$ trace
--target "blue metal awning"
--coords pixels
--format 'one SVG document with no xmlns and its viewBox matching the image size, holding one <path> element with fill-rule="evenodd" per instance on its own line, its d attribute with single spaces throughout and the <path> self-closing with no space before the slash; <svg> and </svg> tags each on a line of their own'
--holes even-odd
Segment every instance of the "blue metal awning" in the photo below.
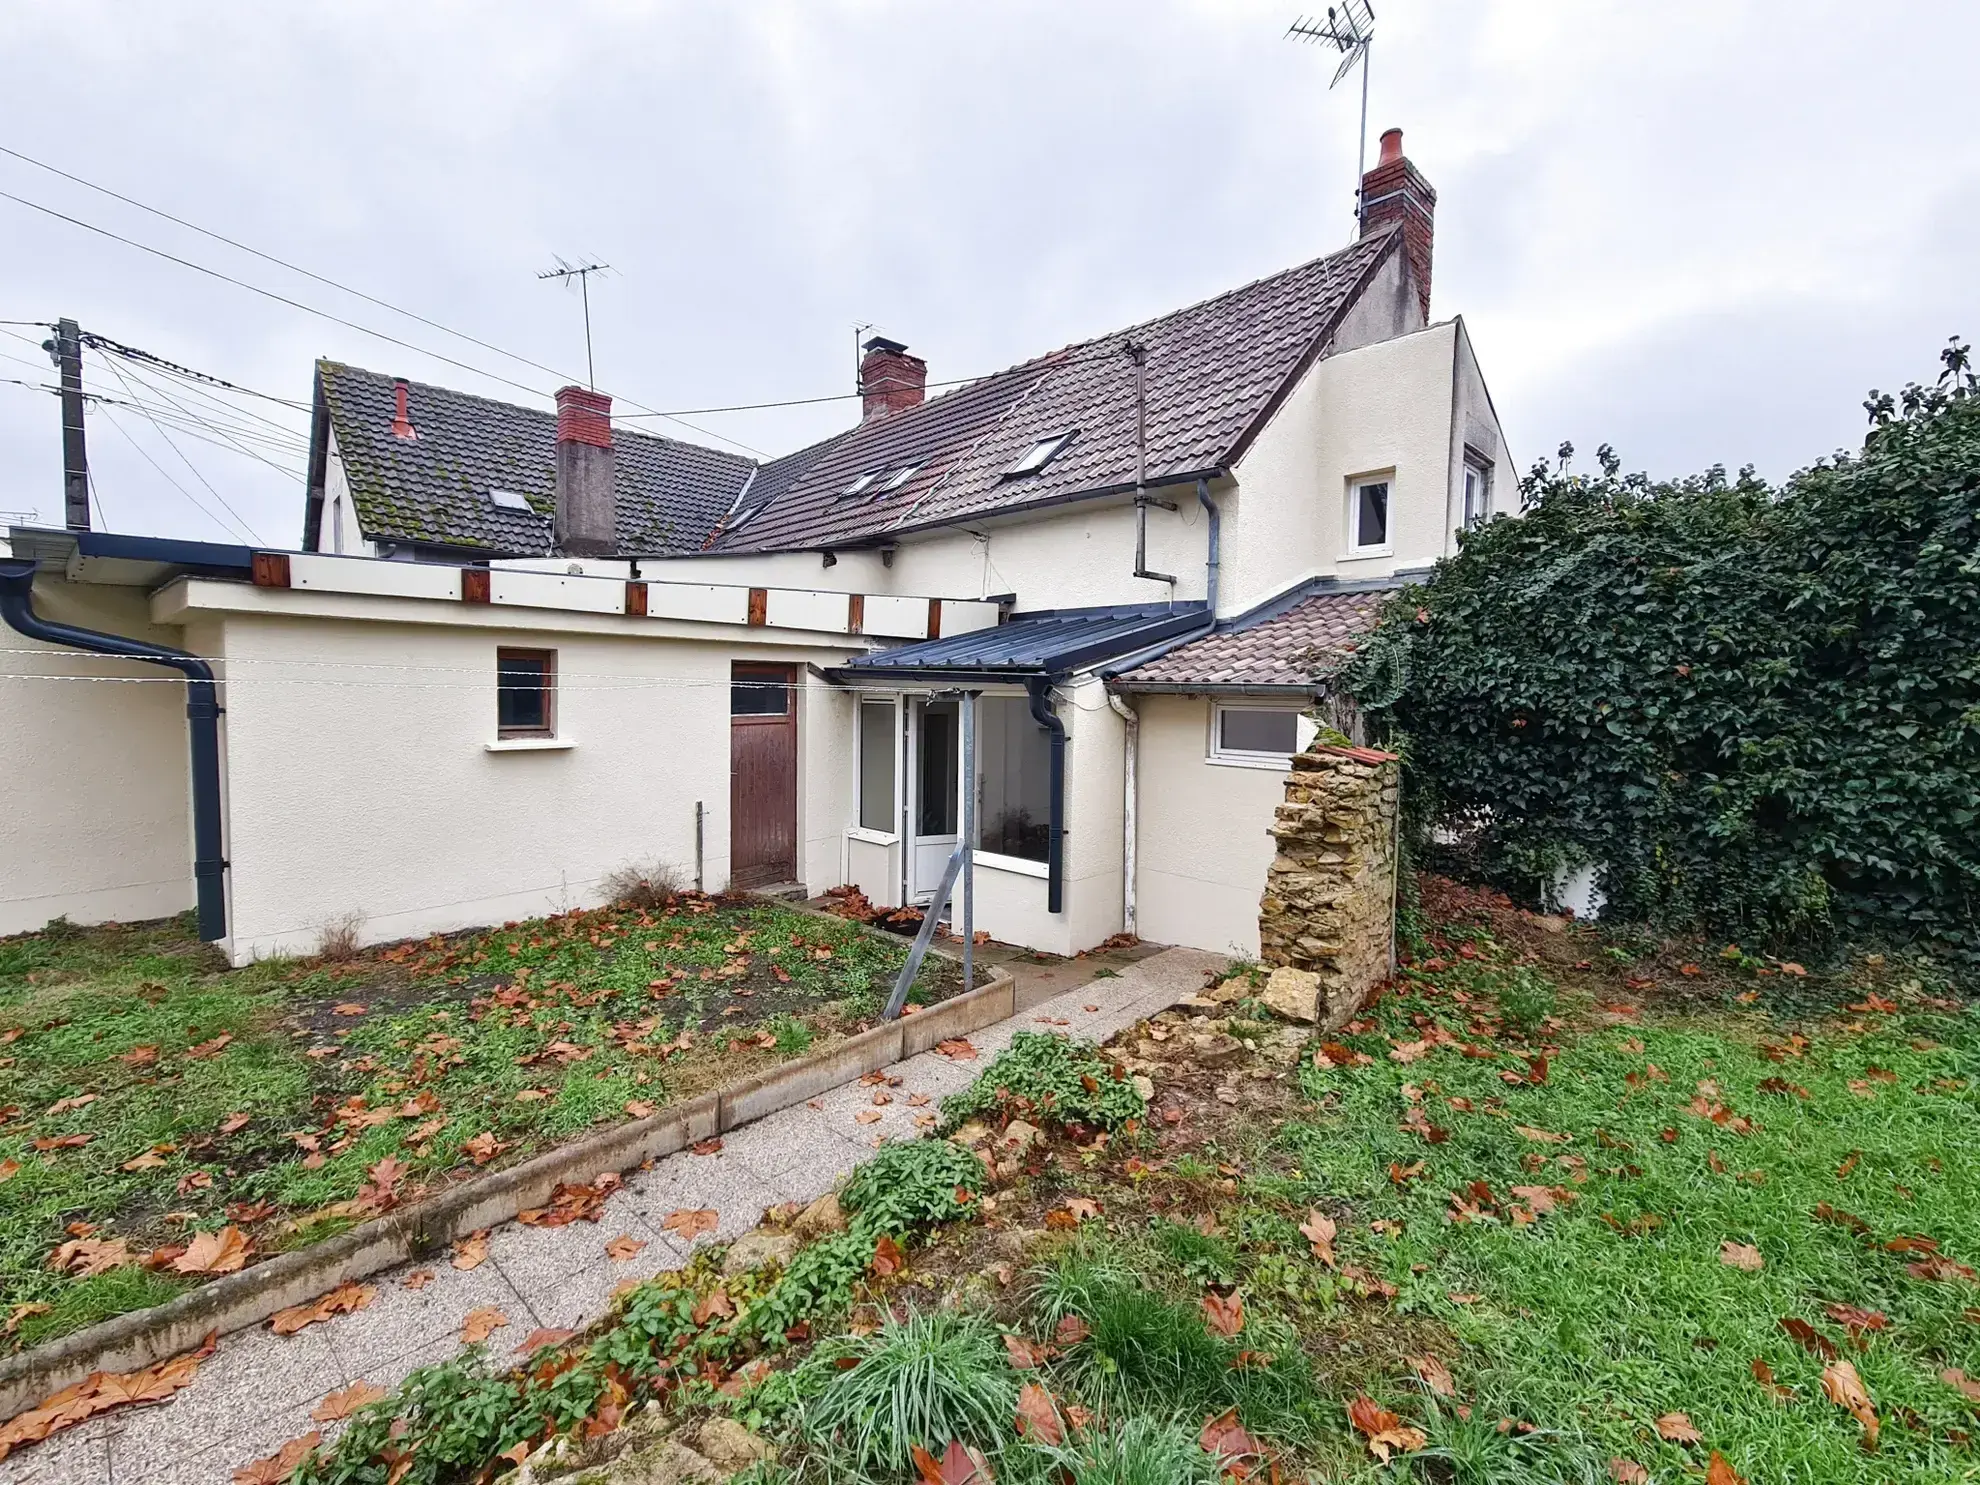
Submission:
<svg viewBox="0 0 1980 1485">
<path fill-rule="evenodd" d="M 1018 683 L 1031 676 L 1062 675 L 1127 656 L 1203 626 L 1207 614 L 1201 601 L 1172 604 L 1055 610 L 1016 615 L 998 626 L 873 652 L 851 661 L 830 674 L 846 684 L 887 680 L 995 680 Z"/>
</svg>

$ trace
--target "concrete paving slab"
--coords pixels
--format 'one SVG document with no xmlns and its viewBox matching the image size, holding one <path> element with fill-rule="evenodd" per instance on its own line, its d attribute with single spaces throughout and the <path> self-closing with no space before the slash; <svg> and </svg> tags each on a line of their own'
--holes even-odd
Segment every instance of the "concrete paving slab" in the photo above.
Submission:
<svg viewBox="0 0 1980 1485">
<path fill-rule="evenodd" d="M 9 1485 L 108 1485 L 110 1478 L 110 1446 L 118 1430 L 110 1417 L 97 1419 L 17 1453 L 0 1464 L 0 1480 Z"/>
<path fill-rule="evenodd" d="M 496 1264 L 489 1260 L 469 1272 L 452 1268 L 445 1254 L 434 1260 L 381 1273 L 372 1281 L 379 1295 L 370 1306 L 298 1334 L 321 1333 L 339 1359 L 348 1379 L 368 1374 L 365 1370 L 457 1332 L 468 1312 L 489 1305 L 517 1318 L 530 1314 L 522 1296 Z M 406 1288 L 404 1281 L 411 1273 L 430 1272 L 433 1280 L 419 1291 Z M 222 1349 L 238 1338 L 229 1337 Z"/>
<path fill-rule="evenodd" d="M 715 1209 L 719 1218 L 715 1231 L 697 1237 L 690 1246 L 730 1240 L 758 1224 L 764 1211 L 782 1198 L 740 1161 L 727 1157 L 726 1151 L 700 1157 L 686 1152 L 656 1164 L 653 1170 L 640 1172 L 624 1190 L 634 1210 L 650 1226 L 674 1239 L 678 1236 L 665 1227 L 666 1218 L 678 1210 Z"/>
</svg>

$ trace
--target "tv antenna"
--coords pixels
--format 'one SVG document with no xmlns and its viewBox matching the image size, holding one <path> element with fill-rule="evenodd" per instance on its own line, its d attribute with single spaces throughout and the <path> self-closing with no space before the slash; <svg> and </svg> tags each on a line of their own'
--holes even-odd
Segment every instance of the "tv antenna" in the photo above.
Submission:
<svg viewBox="0 0 1980 1485">
<path fill-rule="evenodd" d="M 582 260 L 575 264 L 568 263 L 560 257 L 552 255 L 555 268 L 537 274 L 539 280 L 557 279 L 569 286 L 573 279 L 577 282 L 582 297 L 587 359 L 587 373 L 590 389 L 596 391 L 595 368 L 593 360 L 591 326 L 588 303 L 588 280 L 590 275 L 610 270 L 610 265 L 600 262 Z"/>
<path fill-rule="evenodd" d="M 1328 6 L 1324 24 L 1302 16 L 1289 27 L 1286 38 L 1331 45 L 1342 54 L 1342 59 L 1330 83 L 1330 89 L 1340 84 L 1359 62 L 1361 69 L 1360 133 L 1357 160 L 1356 216 L 1358 225 L 1365 226 L 1360 181 L 1366 170 L 1366 143 L 1370 52 L 1372 47 L 1374 17 L 1370 0 L 1346 0 L 1339 8 Z"/>
</svg>

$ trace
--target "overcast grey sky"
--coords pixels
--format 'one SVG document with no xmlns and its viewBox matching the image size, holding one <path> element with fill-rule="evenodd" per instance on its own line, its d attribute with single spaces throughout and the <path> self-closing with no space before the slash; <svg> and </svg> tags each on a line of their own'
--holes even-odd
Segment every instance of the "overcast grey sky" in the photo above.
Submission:
<svg viewBox="0 0 1980 1485">
<path fill-rule="evenodd" d="M 8 70 L 0 143 L 542 363 L 583 374 L 578 300 L 533 276 L 560 254 L 614 265 L 592 294 L 600 387 L 660 410 L 816 396 L 848 389 L 855 322 L 872 321 L 929 359 L 933 380 L 975 374 L 1159 313 L 1343 245 L 1351 231 L 1357 92 L 1327 89 L 1331 59 L 1281 38 L 1298 0 L 765 0 L 749 3 L 208 4 L 14 0 L 0 14 Z M 1379 0 L 1370 132 L 1395 123 L 1438 194 L 1433 316 L 1465 315 L 1522 466 L 1568 439 L 1662 475 L 1751 460 L 1773 477 L 1859 438 L 1864 390 L 1929 376 L 1946 335 L 1980 333 L 1980 135 L 1970 120 L 1980 4 L 1929 0 Z M 0 321 L 75 316 L 86 328 L 257 389 L 306 401 L 315 355 L 525 401 L 525 392 L 269 301 L 0 199 Z M 175 435 L 196 476 L 131 409 L 92 412 L 90 456 L 111 528 L 221 539 L 215 490 L 264 541 L 298 541 L 300 482 L 238 454 Z M 0 188 L 538 389 L 556 380 L 0 156 Z M 58 417 L 52 397 L 0 381 L 0 510 L 61 511 Z M 780 453 L 853 420 L 854 403 L 692 419 L 754 449 Z M 7 326 L 0 378 L 48 381 L 34 328 Z M 107 367 L 91 362 L 91 388 L 124 396 Z M 300 412 L 246 403 L 300 431 Z"/>
</svg>

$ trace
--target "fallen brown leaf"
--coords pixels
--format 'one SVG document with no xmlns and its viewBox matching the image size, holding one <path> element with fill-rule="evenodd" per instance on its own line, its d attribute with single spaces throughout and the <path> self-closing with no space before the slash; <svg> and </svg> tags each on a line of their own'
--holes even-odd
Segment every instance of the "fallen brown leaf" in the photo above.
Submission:
<svg viewBox="0 0 1980 1485">
<path fill-rule="evenodd" d="M 1399 1415 L 1382 1407 L 1364 1394 L 1358 1394 L 1349 1402 L 1347 1411 L 1351 1425 L 1366 1436 L 1368 1450 L 1379 1460 L 1386 1463 L 1394 1453 L 1409 1453 L 1423 1448 L 1427 1440 L 1422 1430 L 1404 1424 Z"/>
<path fill-rule="evenodd" d="M 311 1412 L 311 1419 L 318 1422 L 334 1422 L 350 1416 L 360 1408 L 385 1398 L 388 1394 L 385 1388 L 360 1380 L 344 1390 L 330 1393 Z"/>
<path fill-rule="evenodd" d="M 294 1334 L 309 1325 L 326 1321 L 338 1314 L 352 1313 L 367 1307 L 377 1295 L 374 1286 L 348 1281 L 318 1299 L 277 1312 L 270 1320 L 271 1329 L 278 1335 Z"/>
<path fill-rule="evenodd" d="M 464 1318 L 460 1331 L 460 1338 L 464 1344 L 477 1344 L 485 1340 L 497 1330 L 509 1323 L 508 1318 L 498 1307 L 484 1306 L 470 1311 Z"/>
<path fill-rule="evenodd" d="M 1299 1226 L 1299 1232 L 1309 1240 L 1312 1255 L 1331 1269 L 1339 1266 L 1333 1246 L 1337 1233 L 1337 1223 L 1316 1209 L 1309 1209 L 1307 1220 Z"/>
<path fill-rule="evenodd" d="M 877 1239 L 871 1262 L 872 1270 L 881 1277 L 886 1277 L 898 1272 L 905 1266 L 905 1256 L 894 1238 L 888 1234 L 883 1234 Z"/>
<path fill-rule="evenodd" d="M 691 1241 L 700 1234 L 714 1231 L 719 1224 L 719 1215 L 715 1209 L 681 1209 L 670 1213 L 661 1223 L 662 1229 L 674 1232 L 684 1240 Z"/>
<path fill-rule="evenodd" d="M 1863 1446 L 1866 1451 L 1874 1451 L 1878 1443 L 1880 1423 L 1876 1410 L 1851 1361 L 1838 1358 L 1827 1362 L 1821 1375 L 1823 1391 L 1833 1403 L 1851 1413 L 1861 1425 L 1864 1431 Z"/>
<path fill-rule="evenodd" d="M 1718 1450 L 1712 1450 L 1705 1477 L 1706 1485 L 1747 1485 L 1745 1478 L 1737 1472 Z"/>
<path fill-rule="evenodd" d="M 605 1243 L 605 1251 L 610 1259 L 615 1262 L 624 1262 L 634 1257 L 649 1244 L 645 1241 L 636 1239 L 628 1235 L 622 1235 Z"/>
<path fill-rule="evenodd" d="M 307 1434 L 287 1441 L 273 1454 L 236 1469 L 231 1477 L 235 1485 L 280 1485 L 288 1479 L 298 1465 L 315 1450 L 321 1441 L 321 1432 L 313 1430 Z"/>
<path fill-rule="evenodd" d="M 1612 1480 L 1618 1485 L 1650 1485 L 1652 1478 L 1647 1468 L 1636 1461 L 1613 1457 L 1609 1462 L 1608 1468 Z"/>
<path fill-rule="evenodd" d="M 421 1269 L 408 1274 L 401 1281 L 401 1286 L 406 1289 L 417 1292 L 433 1282 L 435 1276 L 430 1269 Z"/>
<path fill-rule="evenodd" d="M 451 1266 L 459 1270 L 468 1271 L 477 1267 L 488 1258 L 488 1229 L 479 1229 L 453 1242 Z"/>
<path fill-rule="evenodd" d="M 1064 1440 L 1064 1429 L 1051 1394 L 1036 1382 L 1026 1382 L 1019 1392 L 1015 1419 L 1017 1432 L 1034 1443 L 1049 1448 L 1058 1447 Z"/>
<path fill-rule="evenodd" d="M 1760 1272 L 1764 1266 L 1764 1258 L 1757 1247 L 1728 1240 L 1722 1240 L 1720 1250 L 1720 1260 L 1722 1264 L 1748 1272 Z"/>
<path fill-rule="evenodd" d="M 1659 1436 L 1669 1442 L 1688 1444 L 1700 1442 L 1701 1436 L 1685 1412 L 1675 1411 L 1663 1415 L 1656 1419 L 1654 1426 Z"/>
<path fill-rule="evenodd" d="M 559 1345 L 571 1338 L 577 1332 L 563 1328 L 538 1328 L 529 1333 L 514 1349 L 516 1354 L 532 1354 L 542 1348 Z"/>
<path fill-rule="evenodd" d="M 1412 1368 L 1432 1393 L 1443 1398 L 1455 1398 L 1456 1392 L 1454 1378 L 1444 1363 L 1433 1355 L 1423 1354 L 1406 1357 Z"/>
<path fill-rule="evenodd" d="M 1226 1297 L 1213 1292 L 1203 1298 L 1201 1305 L 1207 1327 L 1221 1336 L 1233 1337 L 1240 1333 L 1244 1324 L 1244 1309 L 1241 1295 L 1234 1293 Z"/>
</svg>

